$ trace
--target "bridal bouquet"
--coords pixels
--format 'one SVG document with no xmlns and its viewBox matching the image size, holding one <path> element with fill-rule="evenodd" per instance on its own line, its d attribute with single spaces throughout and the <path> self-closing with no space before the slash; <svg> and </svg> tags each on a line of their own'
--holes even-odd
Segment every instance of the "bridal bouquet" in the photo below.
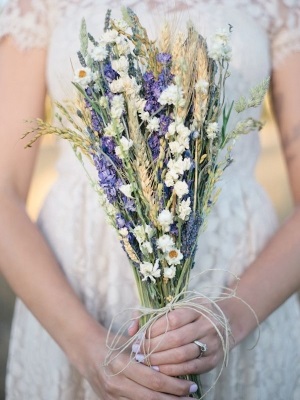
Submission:
<svg viewBox="0 0 300 400">
<path fill-rule="evenodd" d="M 73 84 L 77 92 L 76 100 L 68 105 L 57 104 L 61 129 L 39 120 L 36 135 L 29 146 L 41 136 L 50 133 L 58 135 L 71 143 L 78 157 L 82 160 L 82 154 L 92 162 L 98 172 L 98 181 L 93 184 L 110 222 L 117 232 L 121 243 L 130 261 L 135 278 L 142 306 L 147 310 L 141 317 L 141 325 L 145 327 L 150 320 L 161 315 L 159 310 L 170 310 L 169 305 L 180 303 L 187 292 L 191 270 L 193 266 L 199 232 L 218 197 L 217 183 L 226 167 L 232 162 L 231 153 L 232 143 L 236 137 L 261 127 L 261 123 L 251 118 L 239 122 L 232 131 L 227 131 L 228 121 L 233 108 L 239 113 L 250 107 L 259 106 L 269 85 L 267 80 L 252 90 L 248 99 L 243 97 L 239 101 L 228 103 L 225 97 L 225 82 L 229 75 L 229 63 L 231 55 L 229 40 L 230 30 L 217 32 L 209 49 L 205 40 L 192 25 L 188 25 L 185 32 L 174 32 L 171 25 L 165 24 L 157 41 L 151 41 L 133 10 L 125 8 L 122 20 L 113 20 L 109 11 L 106 16 L 104 34 L 98 39 L 89 34 L 83 21 L 80 34 L 81 48 L 78 55 L 81 66 L 75 73 Z M 181 378 L 192 379 L 199 384 L 196 377 L 185 376 Z M 191 396 L 197 398 L 202 397 L 199 391 Z"/>
</svg>

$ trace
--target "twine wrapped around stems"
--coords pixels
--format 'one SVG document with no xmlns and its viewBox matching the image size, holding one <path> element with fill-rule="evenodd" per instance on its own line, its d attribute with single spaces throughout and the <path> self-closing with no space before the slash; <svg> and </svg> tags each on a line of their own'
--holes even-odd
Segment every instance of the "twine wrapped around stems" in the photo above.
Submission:
<svg viewBox="0 0 300 400">
<path fill-rule="evenodd" d="M 249 305 L 236 295 L 238 279 L 235 275 L 236 283 L 235 288 L 229 288 L 221 286 L 212 288 L 220 293 L 214 297 L 209 296 L 204 293 L 200 293 L 194 290 L 183 291 L 173 298 L 165 307 L 157 309 L 142 307 L 130 308 L 125 311 L 131 311 L 133 316 L 122 325 L 114 335 L 111 329 L 124 310 L 119 313 L 113 318 L 109 328 L 106 343 L 108 351 L 105 361 L 101 366 L 105 369 L 107 376 L 115 376 L 121 373 L 133 362 L 135 362 L 135 354 L 131 351 L 128 363 L 122 369 L 115 373 L 111 374 L 106 369 L 121 353 L 131 348 L 133 344 L 137 341 L 141 342 L 145 338 L 147 333 L 151 337 L 151 330 L 156 321 L 164 316 L 167 322 L 165 333 L 169 331 L 169 313 L 178 309 L 189 309 L 197 312 L 204 318 L 210 321 L 219 336 L 223 352 L 223 358 L 220 370 L 215 380 L 209 389 L 199 399 L 203 399 L 215 386 L 224 368 L 228 365 L 230 346 L 230 338 L 233 338 L 229 322 L 221 307 L 218 303 L 227 299 L 234 298 L 242 302 L 249 308 L 257 322 L 257 326 L 259 326 L 258 319 L 254 311 Z M 139 320 L 142 316 L 147 317 L 147 322 L 142 326 L 136 334 L 128 339 L 126 338 L 128 326 L 132 323 Z M 147 365 L 147 360 L 155 352 L 165 338 L 162 337 L 161 341 L 154 347 L 152 351 L 145 355 L 145 360 Z M 253 347 L 257 344 L 258 338 Z"/>
</svg>

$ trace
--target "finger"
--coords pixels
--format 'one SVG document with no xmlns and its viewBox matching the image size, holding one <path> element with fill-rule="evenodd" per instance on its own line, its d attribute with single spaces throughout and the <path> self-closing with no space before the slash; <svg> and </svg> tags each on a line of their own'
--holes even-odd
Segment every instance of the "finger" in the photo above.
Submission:
<svg viewBox="0 0 300 400">
<path fill-rule="evenodd" d="M 198 340 L 201 336 L 198 332 L 199 328 L 196 323 L 189 323 L 175 330 L 169 331 L 162 334 L 154 338 L 150 339 L 144 339 L 138 348 L 133 349 L 139 351 L 137 352 L 144 354 L 148 354 L 176 348 L 191 343 L 195 340 Z"/>
<path fill-rule="evenodd" d="M 213 356 L 197 358 L 193 360 L 179 364 L 160 365 L 159 370 L 160 372 L 169 376 L 174 377 L 186 375 L 200 375 L 208 372 L 215 368 L 219 363 L 222 358 L 222 354 L 214 355 Z"/>
<path fill-rule="evenodd" d="M 182 363 L 198 358 L 200 355 L 200 351 L 197 345 L 193 343 L 189 343 L 189 344 L 169 350 L 154 353 L 147 357 L 145 363 L 148 364 L 148 362 L 153 366 L 157 366 L 169 364 L 178 364 Z M 140 360 L 140 362 L 142 361 L 144 360 Z"/>
<path fill-rule="evenodd" d="M 174 330 L 194 321 L 199 318 L 199 314 L 196 310 L 184 308 L 185 309 L 179 309 L 172 311 L 158 319 L 148 331 L 146 336 L 150 338 L 154 338 L 168 331 Z"/>
<path fill-rule="evenodd" d="M 193 382 L 185 380 L 172 377 L 166 375 L 156 371 L 142 364 L 136 363 L 136 367 L 128 369 L 127 374 L 128 378 L 137 383 L 155 392 L 172 394 L 179 396 L 186 396 L 190 393 L 195 393 L 197 390 L 197 385 Z"/>
</svg>

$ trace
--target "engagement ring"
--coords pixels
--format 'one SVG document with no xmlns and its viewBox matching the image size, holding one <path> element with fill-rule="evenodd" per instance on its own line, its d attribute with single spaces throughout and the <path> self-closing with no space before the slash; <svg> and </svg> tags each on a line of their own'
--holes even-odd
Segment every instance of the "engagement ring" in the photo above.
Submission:
<svg viewBox="0 0 300 400">
<path fill-rule="evenodd" d="M 200 350 L 200 354 L 199 354 L 198 358 L 201 358 L 203 355 L 207 350 L 207 345 L 204 343 L 200 341 L 196 340 L 192 343 L 194 343 L 198 346 Z"/>
</svg>

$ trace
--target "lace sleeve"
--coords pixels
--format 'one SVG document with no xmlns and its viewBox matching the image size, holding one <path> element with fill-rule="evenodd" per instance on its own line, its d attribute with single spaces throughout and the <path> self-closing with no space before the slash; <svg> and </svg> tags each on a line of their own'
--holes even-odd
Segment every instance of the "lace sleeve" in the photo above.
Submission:
<svg viewBox="0 0 300 400">
<path fill-rule="evenodd" d="M 11 35 L 15 40 L 21 49 L 26 49 L 35 47 L 40 48 L 47 46 L 49 35 L 49 26 L 47 4 L 48 2 L 44 0 L 8 0 L 0 14 L 0 39 L 7 35 Z"/>
<path fill-rule="evenodd" d="M 271 46 L 273 62 L 273 68 L 279 67 L 288 55 L 293 52 L 300 52 L 300 0 L 278 0 L 278 7 L 277 11 L 278 15 L 274 17 L 271 28 Z"/>
</svg>

